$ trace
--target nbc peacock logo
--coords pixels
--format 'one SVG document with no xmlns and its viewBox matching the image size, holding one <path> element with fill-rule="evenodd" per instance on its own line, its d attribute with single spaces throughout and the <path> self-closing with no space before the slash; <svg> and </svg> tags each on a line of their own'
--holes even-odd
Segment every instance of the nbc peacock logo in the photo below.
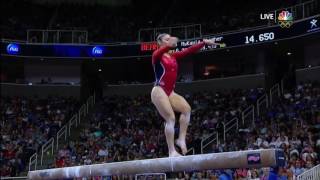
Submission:
<svg viewBox="0 0 320 180">
<path fill-rule="evenodd" d="M 282 11 L 281 13 L 280 11 L 278 18 L 278 22 L 281 28 L 287 28 L 291 27 L 291 26 L 293 23 L 293 18 L 292 13 L 291 13 L 288 11 Z"/>
</svg>

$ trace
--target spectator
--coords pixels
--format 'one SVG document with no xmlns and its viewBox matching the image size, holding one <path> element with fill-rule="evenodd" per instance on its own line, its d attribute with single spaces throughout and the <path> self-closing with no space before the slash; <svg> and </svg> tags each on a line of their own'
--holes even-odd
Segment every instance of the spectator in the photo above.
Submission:
<svg viewBox="0 0 320 180">
<path fill-rule="evenodd" d="M 77 101 L 73 98 L 53 97 L 49 97 L 46 99 L 17 97 L 12 98 L 10 97 L 1 97 L 0 105 L 1 109 L 0 111 L 2 119 L 0 124 L 1 128 L 1 149 L 0 149 L 3 167 L 4 171 L 2 176 L 19 176 L 19 174 L 25 170 L 29 162 L 30 156 L 37 151 L 39 147 L 52 137 L 66 122 L 66 118 L 70 117 L 78 107 Z M 64 149 L 60 151 L 64 151 Z"/>
<path fill-rule="evenodd" d="M 298 160 L 299 161 L 296 161 L 294 165 L 290 168 L 293 174 L 293 175 L 297 176 L 303 173 L 305 170 L 302 166 L 302 162 Z"/>
</svg>

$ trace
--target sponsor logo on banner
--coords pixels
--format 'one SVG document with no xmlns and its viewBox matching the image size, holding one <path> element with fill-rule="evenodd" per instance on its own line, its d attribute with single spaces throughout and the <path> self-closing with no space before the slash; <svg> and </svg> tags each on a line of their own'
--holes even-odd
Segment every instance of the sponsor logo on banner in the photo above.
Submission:
<svg viewBox="0 0 320 180">
<path fill-rule="evenodd" d="M 307 32 L 311 32 L 320 30 L 319 23 L 317 19 L 311 19 L 309 22 L 309 30 L 308 28 Z"/>
<path fill-rule="evenodd" d="M 11 43 L 7 45 L 7 53 L 11 55 L 14 55 L 19 54 L 20 50 L 20 49 L 18 44 Z"/>
<path fill-rule="evenodd" d="M 102 56 L 103 55 L 103 51 L 104 51 L 102 47 L 98 46 L 96 46 L 92 48 L 92 55 L 95 56 Z"/>
<path fill-rule="evenodd" d="M 253 165 L 260 164 L 261 162 L 261 160 L 260 153 L 249 153 L 251 154 L 247 154 L 247 159 L 248 165 Z"/>
<path fill-rule="evenodd" d="M 159 48 L 159 46 L 157 42 L 141 42 L 140 47 L 142 52 L 143 51 L 153 51 Z"/>
</svg>

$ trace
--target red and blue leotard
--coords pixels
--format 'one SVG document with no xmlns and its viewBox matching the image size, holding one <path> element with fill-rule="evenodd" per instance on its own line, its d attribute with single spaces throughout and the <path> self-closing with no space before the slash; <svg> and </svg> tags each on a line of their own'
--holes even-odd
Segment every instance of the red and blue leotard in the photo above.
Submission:
<svg viewBox="0 0 320 180">
<path fill-rule="evenodd" d="M 186 49 L 182 51 L 176 52 L 169 55 L 163 55 L 166 53 L 170 50 L 170 47 L 165 46 L 160 48 L 153 52 L 152 59 L 152 63 L 155 75 L 156 80 L 155 81 L 155 86 L 160 86 L 165 92 L 169 97 L 170 93 L 174 90 L 177 77 L 177 72 L 178 68 L 177 61 L 178 60 L 188 55 L 195 53 L 201 49 L 205 44 L 204 42 L 201 42 Z"/>
</svg>

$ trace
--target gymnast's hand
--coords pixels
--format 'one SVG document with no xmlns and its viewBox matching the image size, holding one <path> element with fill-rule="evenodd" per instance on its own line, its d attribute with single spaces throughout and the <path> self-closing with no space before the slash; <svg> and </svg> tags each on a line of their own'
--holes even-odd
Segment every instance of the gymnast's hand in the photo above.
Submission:
<svg viewBox="0 0 320 180">
<path fill-rule="evenodd" d="M 214 39 L 203 39 L 203 42 L 207 45 L 221 45 L 218 43 L 216 43 Z"/>
</svg>

